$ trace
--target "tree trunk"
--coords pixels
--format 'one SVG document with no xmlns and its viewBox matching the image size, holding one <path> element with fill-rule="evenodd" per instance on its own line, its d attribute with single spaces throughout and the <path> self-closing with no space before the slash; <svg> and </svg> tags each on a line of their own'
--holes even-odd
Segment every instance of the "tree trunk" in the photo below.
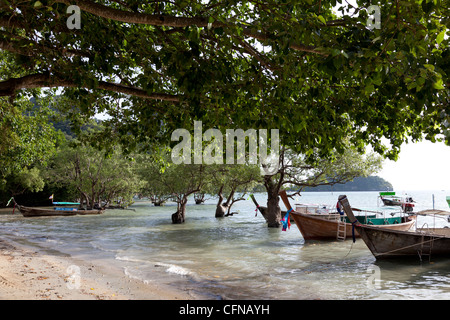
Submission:
<svg viewBox="0 0 450 320">
<path fill-rule="evenodd" d="M 205 200 L 205 193 L 195 193 L 194 196 L 195 203 L 198 205 L 203 203 Z"/>
<path fill-rule="evenodd" d="M 84 208 L 89 209 L 90 209 L 90 203 L 89 196 L 84 192 L 80 192 L 80 209 L 83 205 L 83 199 L 84 199 L 86 203 L 86 207 Z"/>
<path fill-rule="evenodd" d="M 227 208 L 228 207 L 224 206 L 223 200 L 223 196 L 222 191 L 224 186 L 222 185 L 218 193 L 219 199 L 216 208 L 215 217 L 218 218 L 224 217 L 227 210 Z"/>
<path fill-rule="evenodd" d="M 172 213 L 172 223 L 175 224 L 180 224 L 185 222 L 185 216 L 187 200 L 187 197 L 183 197 L 179 203 L 178 204 L 177 213 L 176 211 L 173 215 Z"/>
<path fill-rule="evenodd" d="M 268 223 L 268 227 L 279 228 L 281 225 L 281 209 L 279 205 L 279 198 L 278 193 L 281 187 L 280 181 L 282 181 L 282 175 L 280 178 L 281 180 L 277 183 L 273 181 L 272 176 L 265 176 L 264 180 L 264 184 L 266 188 L 268 196 L 267 204 L 267 208 L 266 219 Z"/>
<path fill-rule="evenodd" d="M 219 191 L 219 199 L 217 204 L 215 216 L 216 218 L 225 217 L 230 215 L 230 209 L 232 205 L 232 203 L 234 203 L 233 199 L 235 191 L 236 190 L 232 189 L 228 197 L 226 202 L 223 202 L 223 196 L 222 194 L 223 186 L 222 186 Z"/>
<path fill-rule="evenodd" d="M 246 200 L 245 197 L 246 193 L 243 193 L 241 197 L 239 198 L 234 198 L 234 192 L 233 190 L 233 195 L 231 201 L 231 203 L 229 203 L 227 213 L 225 216 L 231 216 L 235 214 L 238 214 L 238 212 L 231 212 L 231 208 L 234 204 L 236 202 Z"/>
<path fill-rule="evenodd" d="M 276 191 L 274 192 L 268 192 L 267 209 L 267 217 L 268 227 L 279 228 L 281 225 L 281 210 L 279 205 L 279 201 L 278 192 Z"/>
<path fill-rule="evenodd" d="M 215 217 L 218 218 L 224 217 L 226 212 L 227 212 L 228 207 L 227 207 L 222 204 L 218 204 L 216 208 L 216 210 Z"/>
</svg>

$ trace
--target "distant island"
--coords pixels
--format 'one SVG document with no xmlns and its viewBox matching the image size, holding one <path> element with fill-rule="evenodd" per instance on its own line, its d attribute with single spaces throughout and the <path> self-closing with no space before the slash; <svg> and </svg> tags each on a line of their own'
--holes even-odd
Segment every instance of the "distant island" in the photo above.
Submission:
<svg viewBox="0 0 450 320">
<path fill-rule="evenodd" d="M 391 183 L 382 178 L 378 176 L 370 176 L 368 177 L 358 177 L 354 179 L 354 180 L 344 184 L 338 184 L 331 186 L 321 186 L 310 188 L 306 188 L 303 190 L 304 192 L 321 191 L 374 191 L 393 191 L 393 187 Z"/>
</svg>

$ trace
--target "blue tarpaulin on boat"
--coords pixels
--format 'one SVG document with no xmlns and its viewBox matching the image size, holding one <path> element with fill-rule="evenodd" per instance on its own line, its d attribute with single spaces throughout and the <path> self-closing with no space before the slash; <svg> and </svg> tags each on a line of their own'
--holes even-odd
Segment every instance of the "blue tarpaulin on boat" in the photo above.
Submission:
<svg viewBox="0 0 450 320">
<path fill-rule="evenodd" d="M 53 202 L 54 205 L 78 205 L 81 203 L 69 202 Z"/>
<path fill-rule="evenodd" d="M 77 208 L 73 208 L 59 207 L 55 207 L 54 210 L 61 211 L 77 211 Z"/>
</svg>

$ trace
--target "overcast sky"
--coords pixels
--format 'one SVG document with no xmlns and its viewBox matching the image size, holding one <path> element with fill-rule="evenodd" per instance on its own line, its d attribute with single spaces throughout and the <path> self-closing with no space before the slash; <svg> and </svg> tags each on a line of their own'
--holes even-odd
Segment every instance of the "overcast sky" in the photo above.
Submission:
<svg viewBox="0 0 450 320">
<path fill-rule="evenodd" d="M 405 144 L 402 146 L 399 158 L 396 162 L 385 160 L 383 170 L 377 174 L 392 184 L 395 190 L 400 192 L 404 190 L 445 190 L 450 191 L 450 146 L 447 146 L 443 143 L 435 143 L 424 141 L 422 142 Z"/>
</svg>

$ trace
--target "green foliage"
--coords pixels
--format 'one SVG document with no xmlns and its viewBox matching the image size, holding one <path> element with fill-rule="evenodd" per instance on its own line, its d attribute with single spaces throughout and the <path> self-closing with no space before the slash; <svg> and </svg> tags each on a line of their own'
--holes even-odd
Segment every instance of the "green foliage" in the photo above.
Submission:
<svg viewBox="0 0 450 320">
<path fill-rule="evenodd" d="M 91 208 L 96 204 L 103 206 L 118 201 L 125 206 L 130 205 L 133 201 L 134 194 L 140 190 L 141 182 L 134 172 L 134 161 L 123 157 L 119 149 L 111 155 L 106 156 L 105 152 L 100 151 L 92 147 L 84 146 L 71 147 L 70 145 L 64 145 L 59 149 L 46 173 L 47 180 L 51 188 L 56 189 L 67 188 L 72 195 L 72 200 L 79 199 L 86 202 L 87 207 Z"/>
<path fill-rule="evenodd" d="M 43 190 L 45 185 L 44 178 L 42 177 L 41 172 L 38 168 L 34 167 L 30 169 L 25 167 L 23 170 L 13 173 L 7 177 L 7 183 L 5 189 L 13 196 L 19 195 L 28 192 L 38 192 Z"/>
<path fill-rule="evenodd" d="M 210 171 L 210 166 L 193 164 L 177 164 L 171 163 L 169 150 L 164 149 L 158 154 L 149 155 L 143 154 L 136 155 L 136 160 L 138 164 L 136 171 L 145 183 L 142 190 L 143 196 L 165 196 L 180 200 L 184 197 L 196 192 L 200 191 L 207 182 L 207 176 Z"/>
<path fill-rule="evenodd" d="M 0 112 L 1 116 L 0 129 L 1 140 L 0 149 L 0 169 L 3 176 L 15 170 L 19 170 L 26 166 L 30 166 L 36 163 L 40 163 L 44 162 L 53 154 L 57 138 L 57 134 L 53 128 L 48 122 L 51 112 L 48 108 L 42 107 L 38 109 L 33 109 L 33 105 L 26 99 L 17 100 L 12 103 L 3 98 L 0 98 Z"/>
<path fill-rule="evenodd" d="M 49 158 L 54 154 L 56 145 L 61 137 L 59 133 L 55 131 L 53 127 L 49 122 L 52 112 L 49 108 L 43 107 L 36 108 L 28 99 L 22 98 L 11 102 L 4 98 L 0 98 L 0 115 L 1 113 L 0 125 L 0 190 L 5 190 L 17 194 L 27 191 L 40 191 L 43 187 L 43 182 L 39 175 L 39 170 L 34 167 L 45 165 Z"/>
<path fill-rule="evenodd" d="M 266 179 L 266 185 L 278 190 L 282 183 L 295 184 L 300 188 L 320 184 L 334 184 L 374 172 L 379 166 L 380 159 L 360 157 L 369 144 L 379 154 L 395 160 L 402 144 L 409 139 L 416 141 L 421 139 L 450 141 L 449 75 L 450 71 L 449 28 L 449 5 L 443 0 L 417 0 L 379 3 L 382 29 L 369 29 L 366 25 L 370 0 L 358 0 L 356 9 L 345 1 L 216 1 L 78 1 L 81 8 L 82 30 L 70 30 L 66 26 L 68 1 L 42 1 L 10 1 L 0 5 L 0 91 L 0 106 L 0 183 L 5 189 L 7 177 L 15 175 L 30 189 L 40 189 L 39 172 L 33 169 L 38 162 L 44 166 L 58 143 L 44 108 L 36 114 L 26 100 L 32 96 L 47 98 L 47 107 L 59 87 L 63 88 L 62 96 L 55 105 L 69 117 L 72 132 L 83 142 L 90 140 L 97 150 L 81 145 L 75 151 L 63 145 L 53 160 L 50 175 L 54 185 L 70 189 L 92 202 L 108 198 L 107 185 L 112 194 L 127 194 L 140 188 L 140 180 L 147 181 L 147 192 L 174 194 L 184 197 L 212 181 L 207 172 L 213 166 L 193 165 L 175 165 L 155 151 L 168 145 L 173 131 L 181 127 L 192 131 L 194 120 L 201 120 L 206 128 L 231 129 L 280 129 L 281 144 L 290 150 L 286 157 L 288 181 L 280 176 Z M 127 154 L 143 149 L 153 153 L 150 162 L 145 155 L 138 169 L 119 154 L 118 143 L 123 147 L 119 150 Z M 85 130 L 94 115 L 105 112 L 109 117 L 101 125 Z M 235 172 L 218 179 L 226 185 L 231 185 Z M 238 167 L 233 167 L 237 176 L 244 176 Z M 338 5 L 341 17 L 332 10 Z M 108 158 L 99 151 L 107 149 Z M 133 177 L 129 182 L 120 177 Z M 137 170 L 141 178 L 134 180 Z"/>
<path fill-rule="evenodd" d="M 280 129 L 282 143 L 302 154 L 319 157 L 328 156 L 336 150 L 343 151 L 348 141 L 361 152 L 368 143 L 379 153 L 395 159 L 403 142 L 410 137 L 414 140 L 425 138 L 433 141 L 445 131 L 449 118 L 449 40 L 445 35 L 449 27 L 449 5 L 444 1 L 418 0 L 379 3 L 381 15 L 381 29 L 369 30 L 366 25 L 370 0 L 357 0 L 358 7 L 354 8 L 345 1 L 328 0 L 316 1 L 215 1 L 110 1 L 102 0 L 77 3 L 81 8 L 82 30 L 68 30 L 66 24 L 66 1 L 11 1 L 1 7 L 0 23 L 4 59 L 0 68 L 0 94 L 12 95 L 11 90 L 19 94 L 7 79 L 29 75 L 45 76 L 28 87 L 65 86 L 64 95 L 80 103 L 79 113 L 71 113 L 75 125 L 84 124 L 83 118 L 105 111 L 112 117 L 95 140 L 105 148 L 115 140 L 130 149 L 151 143 L 168 142 L 173 131 L 178 128 L 191 129 L 194 120 L 201 119 L 207 128 L 251 128 Z M 337 16 L 333 8 L 340 4 L 343 17 Z M 347 13 L 347 9 L 355 9 L 354 15 Z M 94 4 L 103 8 L 96 12 Z"/>
<path fill-rule="evenodd" d="M 222 165 L 211 165 L 209 181 L 203 190 L 205 192 L 209 194 L 216 195 L 221 187 L 223 186 L 222 192 L 227 195 L 233 192 L 245 192 L 252 189 L 257 183 L 262 181 L 260 169 L 258 165 L 238 164 L 224 164 Z"/>
<path fill-rule="evenodd" d="M 16 183 L 22 185 L 24 189 L 34 192 L 42 191 L 44 187 L 45 184 L 40 172 L 41 171 L 37 168 L 33 168 L 29 169 L 25 168 L 25 169 L 15 176 Z"/>
<path fill-rule="evenodd" d="M 352 180 L 357 177 L 367 177 L 381 170 L 382 164 L 382 158 L 378 155 L 371 153 L 366 155 L 362 155 L 353 148 L 349 147 L 342 153 L 335 152 L 333 159 L 326 158 L 320 159 L 313 164 L 309 163 L 304 155 L 300 155 L 290 150 L 285 150 L 281 156 L 281 164 L 280 169 L 277 174 L 265 177 L 266 187 L 273 186 L 277 188 L 284 186 L 296 189 L 299 194 L 304 188 L 325 185 L 332 185 L 345 183 Z M 277 195 L 279 190 L 275 190 Z M 267 182 L 271 179 L 271 183 Z"/>
</svg>

